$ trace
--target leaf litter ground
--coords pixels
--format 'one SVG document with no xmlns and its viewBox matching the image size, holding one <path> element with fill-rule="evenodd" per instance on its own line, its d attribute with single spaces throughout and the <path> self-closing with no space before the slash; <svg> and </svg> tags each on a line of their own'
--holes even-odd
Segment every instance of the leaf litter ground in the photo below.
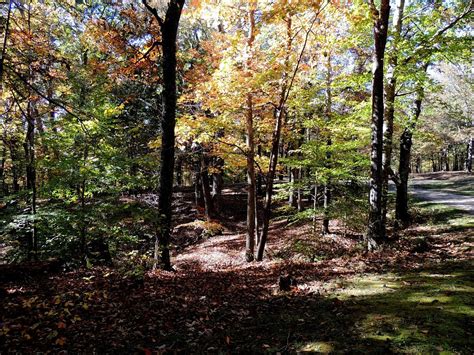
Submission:
<svg viewBox="0 0 474 355">
<path fill-rule="evenodd" d="M 113 268 L 98 267 L 54 274 L 44 274 L 2 283 L 0 330 L 0 349 L 21 352 L 97 352 L 101 353 L 198 352 L 295 352 L 300 351 L 327 352 L 405 352 L 414 353 L 437 352 L 471 353 L 474 346 L 472 332 L 474 328 L 472 251 L 474 233 L 470 225 L 446 223 L 445 215 L 452 216 L 452 212 L 441 209 L 430 210 L 430 223 L 416 224 L 393 239 L 387 247 L 373 254 L 365 254 L 360 247 L 360 236 L 347 234 L 336 221 L 331 227 L 335 233 L 325 237 L 315 235 L 310 224 L 301 223 L 288 226 L 283 220 L 273 223 L 265 262 L 248 264 L 243 259 L 244 236 L 243 216 L 232 213 L 221 216 L 224 234 L 183 244 L 174 259 L 176 272 L 147 272 L 143 281 L 125 278 Z M 278 291 L 278 276 L 289 272 L 298 280 L 298 286 L 287 292 Z"/>
</svg>

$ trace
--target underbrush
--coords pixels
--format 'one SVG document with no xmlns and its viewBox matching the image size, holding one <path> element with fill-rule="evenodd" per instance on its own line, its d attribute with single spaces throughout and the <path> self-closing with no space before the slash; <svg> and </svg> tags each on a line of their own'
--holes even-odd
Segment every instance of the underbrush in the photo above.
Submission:
<svg viewBox="0 0 474 355">
<path fill-rule="evenodd" d="M 105 198 L 87 203 L 83 209 L 76 203 L 70 203 L 54 201 L 40 201 L 37 210 L 37 214 L 33 217 L 30 210 L 22 203 L 7 208 L 3 211 L 6 217 L 0 227 L 1 244 L 11 247 L 5 257 L 7 262 L 21 262 L 29 258 L 33 258 L 41 260 L 51 258 L 61 259 L 66 267 L 72 267 L 79 265 L 110 264 L 114 260 L 134 251 L 144 256 L 150 251 L 157 226 L 152 211 L 136 202 L 126 202 L 120 201 L 116 198 Z M 36 255 L 32 255 L 29 244 L 33 231 L 36 235 L 38 246 Z"/>
</svg>

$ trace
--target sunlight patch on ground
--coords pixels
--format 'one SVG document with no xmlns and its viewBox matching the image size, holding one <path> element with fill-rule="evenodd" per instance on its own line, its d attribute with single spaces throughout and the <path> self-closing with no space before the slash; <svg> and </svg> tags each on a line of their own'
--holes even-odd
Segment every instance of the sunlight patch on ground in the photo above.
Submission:
<svg viewBox="0 0 474 355">
<path fill-rule="evenodd" d="M 382 276 L 378 275 L 368 275 L 360 276 L 344 280 L 336 280 L 325 285 L 323 289 L 324 293 L 330 293 L 334 296 L 344 300 L 353 297 L 369 296 L 389 293 L 394 292 L 400 287 L 400 284 L 397 277 L 392 274 L 387 274 Z"/>
<path fill-rule="evenodd" d="M 307 343 L 300 347 L 297 351 L 308 352 L 327 353 L 331 353 L 334 349 L 333 345 L 327 342 L 309 342 L 311 343 Z"/>
<path fill-rule="evenodd" d="M 439 303 L 444 304 L 448 303 L 452 300 L 451 297 L 447 296 L 435 295 L 437 296 L 427 296 L 422 292 L 416 292 L 411 295 L 411 296 L 407 298 L 407 301 L 412 302 L 419 304 L 432 304 Z"/>
</svg>

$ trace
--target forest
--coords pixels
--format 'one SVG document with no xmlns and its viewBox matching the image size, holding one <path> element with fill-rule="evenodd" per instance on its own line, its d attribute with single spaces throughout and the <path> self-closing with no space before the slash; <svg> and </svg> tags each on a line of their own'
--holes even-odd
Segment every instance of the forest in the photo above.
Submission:
<svg viewBox="0 0 474 355">
<path fill-rule="evenodd" d="M 143 354 L 188 353 L 348 353 L 471 354 L 474 350 L 474 198 L 473 25 L 474 1 L 465 0 L 0 0 L 0 353 L 120 353 Z"/>
</svg>

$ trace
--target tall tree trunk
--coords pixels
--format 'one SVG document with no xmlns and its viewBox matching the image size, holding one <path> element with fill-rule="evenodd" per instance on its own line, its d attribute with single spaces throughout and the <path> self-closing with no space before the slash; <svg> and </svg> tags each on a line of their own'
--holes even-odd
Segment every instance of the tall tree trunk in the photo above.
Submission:
<svg viewBox="0 0 474 355">
<path fill-rule="evenodd" d="M 253 112 L 253 97 L 251 92 L 248 92 L 246 99 L 246 141 L 247 149 L 246 153 L 247 173 L 247 224 L 246 247 L 245 257 L 247 262 L 253 261 L 255 256 L 256 227 L 257 229 L 256 220 L 257 216 L 256 211 L 256 186 L 255 163 L 255 150 L 254 135 Z M 248 59 L 246 64 L 249 71 L 251 70 L 253 45 L 255 38 L 255 20 L 256 4 L 252 0 L 249 4 L 248 22 L 249 20 L 249 31 L 247 43 Z"/>
<path fill-rule="evenodd" d="M 382 224 L 386 225 L 388 206 L 388 185 L 392 158 L 393 142 L 394 116 L 397 78 L 398 52 L 398 45 L 402 29 L 405 0 L 396 0 L 396 9 L 393 20 L 393 37 L 390 48 L 390 52 L 388 60 L 388 67 L 387 76 L 388 82 L 385 88 L 385 108 L 384 115 L 383 138 L 383 152 L 382 161 L 383 167 L 382 202 Z"/>
<path fill-rule="evenodd" d="M 332 71 L 331 54 L 327 52 L 327 57 L 326 90 L 326 105 L 325 120 L 327 125 L 329 125 L 331 120 L 332 110 L 332 92 L 331 88 L 332 78 Z M 331 179 L 328 175 L 324 187 L 323 191 L 324 197 L 324 215 L 322 229 L 323 234 L 330 234 L 329 225 L 329 206 L 331 202 Z M 330 150 L 332 145 L 331 132 L 328 128 L 327 130 L 326 145 L 326 156 L 325 167 L 329 170 L 331 167 L 331 152 Z"/>
<path fill-rule="evenodd" d="M 257 261 L 263 260 L 263 256 L 267 239 L 270 219 L 271 217 L 271 209 L 273 189 L 274 180 L 276 172 L 280 145 L 281 130 L 285 113 L 285 104 L 288 97 L 288 92 L 291 87 L 289 80 L 289 62 L 292 45 L 292 21 L 291 16 L 288 16 L 286 20 L 287 24 L 287 44 L 285 62 L 285 71 L 283 74 L 282 86 L 278 105 L 274 112 L 275 125 L 272 135 L 272 144 L 270 154 L 270 159 L 268 171 L 266 178 L 266 191 L 263 209 L 263 215 L 262 224 L 257 251 Z"/>
<path fill-rule="evenodd" d="M 11 13 L 13 2 L 12 0 L 8 0 L 8 4 L 7 17 L 5 21 L 4 28 L 4 34 L 1 52 L 0 63 L 0 92 L 3 92 L 3 80 L 4 64 L 7 46 L 10 22 Z"/>
<path fill-rule="evenodd" d="M 78 191 L 78 198 L 80 202 L 80 209 L 81 207 L 80 216 L 80 229 L 79 233 L 80 241 L 80 254 L 83 265 L 87 265 L 87 230 L 86 207 L 86 202 L 85 197 L 86 195 L 87 181 L 84 176 L 77 189 Z M 83 167 L 86 168 L 87 164 L 89 149 L 87 142 L 84 147 L 83 156 Z"/>
<path fill-rule="evenodd" d="M 24 143 L 26 166 L 26 181 L 27 189 L 31 191 L 29 198 L 31 205 L 32 225 L 29 234 L 30 241 L 29 242 L 28 259 L 31 259 L 31 255 L 36 261 L 38 248 L 36 221 L 36 204 L 37 200 L 36 179 L 36 163 L 35 140 L 35 124 L 38 113 L 29 88 L 28 90 L 26 118 L 27 124 L 26 130 L 27 129 Z M 28 4 L 28 33 L 32 35 L 31 22 L 31 1 Z M 33 69 L 29 63 L 28 70 L 28 82 L 30 86 L 34 79 L 33 74 Z M 30 41 L 28 45 L 32 45 Z"/>
<path fill-rule="evenodd" d="M 369 218 L 366 239 L 367 249 L 372 250 L 385 240 L 385 225 L 382 216 L 382 194 L 383 176 L 382 172 L 383 134 L 384 102 L 384 59 L 390 8 L 390 0 L 381 0 L 380 11 L 377 10 L 373 1 L 371 1 L 371 7 L 374 14 L 374 41 L 375 45 L 372 87 L 372 114 L 371 127 L 372 131 L 371 140 L 371 166 L 369 188 Z"/>
<path fill-rule="evenodd" d="M 286 112 L 285 106 L 294 81 L 295 76 L 298 71 L 306 46 L 308 42 L 308 38 L 317 19 L 317 16 L 315 16 L 306 33 L 305 39 L 297 62 L 293 72 L 293 76 L 289 78 L 289 61 L 292 48 L 292 42 L 293 38 L 292 29 L 292 21 L 290 16 L 287 17 L 287 52 L 285 62 L 285 71 L 283 75 L 282 86 L 278 105 L 274 111 L 275 126 L 272 135 L 272 142 L 270 154 L 270 159 L 268 171 L 266 178 L 266 192 L 263 210 L 263 215 L 262 226 L 257 251 L 257 260 L 262 261 L 269 229 L 269 223 L 271 215 L 271 209 L 273 189 L 274 180 L 277 166 L 280 143 L 281 132 L 284 116 Z"/>
<path fill-rule="evenodd" d="M 157 235 L 155 243 L 155 269 L 158 263 L 166 270 L 171 270 L 171 265 L 169 245 L 171 231 L 172 211 L 172 200 L 173 184 L 175 149 L 175 130 L 177 101 L 176 72 L 176 57 L 177 47 L 176 43 L 179 23 L 185 0 L 169 0 L 166 13 L 164 20 L 159 16 L 157 10 L 151 7 L 146 0 L 142 0 L 147 9 L 152 13 L 158 22 L 161 30 L 162 54 L 161 62 L 163 75 L 163 89 L 162 93 L 163 103 L 162 132 L 160 179 L 159 196 L 160 233 Z"/>
<path fill-rule="evenodd" d="M 278 150 L 281 130 L 283 110 L 276 110 L 275 115 L 275 126 L 272 137 L 272 147 L 270 155 L 270 160 L 269 171 L 266 180 L 266 192 L 263 210 L 263 220 L 260 238 L 257 253 L 257 261 L 262 261 L 265 248 L 267 236 L 268 236 L 269 223 L 271 215 L 271 207 L 274 181 L 278 157 Z"/>
<path fill-rule="evenodd" d="M 26 181 L 27 189 L 31 191 L 30 199 L 32 219 L 32 228 L 29 237 L 30 238 L 29 245 L 28 257 L 30 260 L 32 255 L 36 260 L 37 254 L 37 245 L 36 224 L 35 220 L 36 216 L 36 202 L 37 198 L 36 183 L 36 173 L 35 150 L 35 119 L 34 115 L 37 114 L 32 102 L 28 102 L 27 117 L 26 116 L 27 124 L 27 130 L 24 144 L 26 165 Z"/>
<path fill-rule="evenodd" d="M 413 130 L 415 129 L 418 119 L 421 113 L 421 107 L 424 94 L 424 90 L 423 83 L 419 83 L 418 86 L 412 116 L 408 125 L 404 130 L 400 138 L 399 178 L 399 183 L 397 184 L 396 197 L 396 219 L 404 226 L 408 225 L 410 219 L 408 203 L 408 184 L 410 169 L 411 154 Z M 425 65 L 424 70 L 426 71 L 429 65 Z"/>
</svg>

